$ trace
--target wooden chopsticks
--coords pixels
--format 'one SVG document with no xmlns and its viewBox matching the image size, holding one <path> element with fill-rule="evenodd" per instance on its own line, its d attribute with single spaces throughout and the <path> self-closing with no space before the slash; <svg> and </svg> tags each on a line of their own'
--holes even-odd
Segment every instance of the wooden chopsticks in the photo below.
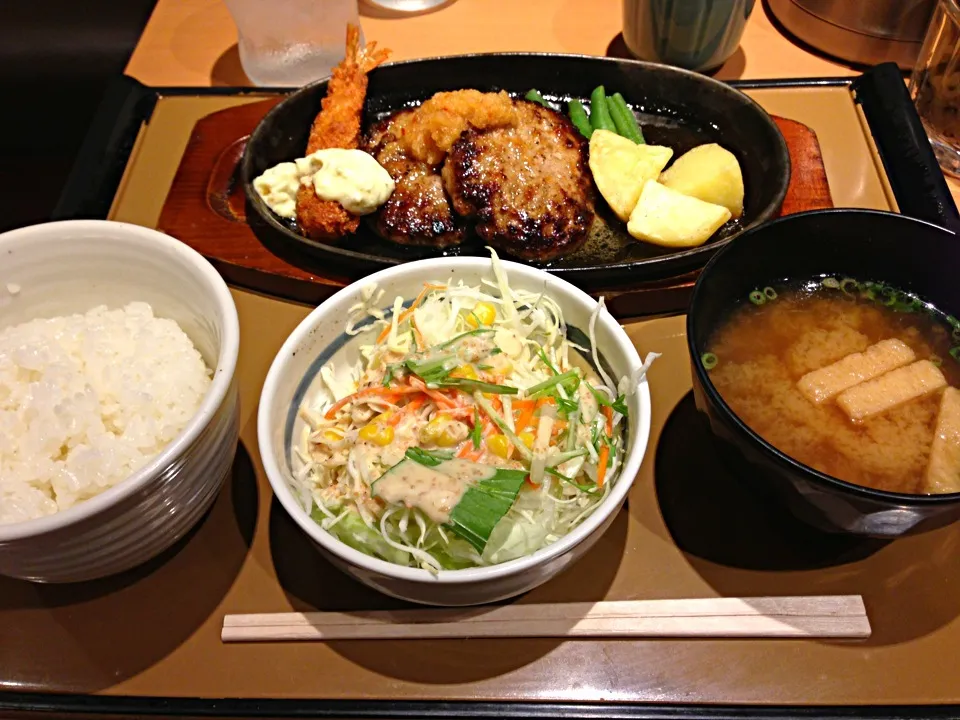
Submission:
<svg viewBox="0 0 960 720">
<path fill-rule="evenodd" d="M 869 638 L 871 629 L 861 595 L 845 596 L 774 597 L 624 601 L 606 601 L 591 603 L 532 604 L 390 611 L 289 613 L 225 615 L 221 636 L 223 642 L 311 640 L 461 638 L 579 637 L 610 638 L 643 637 Z"/>
</svg>

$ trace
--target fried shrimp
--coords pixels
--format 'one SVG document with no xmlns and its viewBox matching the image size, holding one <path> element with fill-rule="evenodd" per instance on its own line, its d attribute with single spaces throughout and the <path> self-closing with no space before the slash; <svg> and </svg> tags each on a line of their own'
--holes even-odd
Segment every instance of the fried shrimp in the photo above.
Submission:
<svg viewBox="0 0 960 720">
<path fill-rule="evenodd" d="M 361 49 L 358 26 L 350 24 L 347 28 L 346 54 L 344 60 L 334 68 L 321 109 L 312 124 L 305 155 L 327 148 L 357 149 L 359 145 L 361 120 L 368 82 L 367 74 L 387 59 L 390 50 L 376 48 L 376 42 L 371 42 Z M 355 232 L 359 224 L 359 217 L 348 212 L 338 202 L 321 200 L 310 186 L 302 185 L 297 192 L 297 220 L 303 232 L 312 239 L 333 240 Z"/>
</svg>

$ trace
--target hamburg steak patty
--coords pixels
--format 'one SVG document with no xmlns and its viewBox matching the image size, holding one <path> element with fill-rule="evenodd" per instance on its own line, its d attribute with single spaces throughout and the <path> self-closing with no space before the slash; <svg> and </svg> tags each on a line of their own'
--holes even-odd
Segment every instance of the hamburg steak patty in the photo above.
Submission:
<svg viewBox="0 0 960 720">
<path fill-rule="evenodd" d="M 465 236 L 462 222 L 454 215 L 437 168 L 412 158 L 398 140 L 414 111 L 403 110 L 379 122 L 371 128 L 363 148 L 385 168 L 395 182 L 395 190 L 387 201 L 372 217 L 375 230 L 381 236 L 398 244 L 446 247 L 460 244 Z"/>
<path fill-rule="evenodd" d="M 465 131 L 451 149 L 442 170 L 444 184 L 458 214 L 476 219 L 476 233 L 486 242 L 516 256 L 532 260 L 549 260 L 576 249 L 584 242 L 594 215 L 592 186 L 588 168 L 586 142 L 572 123 L 560 113 L 528 101 L 514 101 L 518 112 L 518 123 L 513 127 Z"/>
</svg>

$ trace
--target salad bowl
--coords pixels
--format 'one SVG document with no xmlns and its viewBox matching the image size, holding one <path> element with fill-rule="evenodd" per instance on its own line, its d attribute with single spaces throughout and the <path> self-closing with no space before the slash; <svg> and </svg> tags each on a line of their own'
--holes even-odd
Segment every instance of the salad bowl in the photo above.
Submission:
<svg viewBox="0 0 960 720">
<path fill-rule="evenodd" d="M 388 316 L 396 297 L 411 301 L 427 283 L 461 283 L 471 287 L 494 282 L 493 264 L 489 258 L 453 257 L 422 260 L 386 269 L 341 290 L 314 310 L 291 334 L 278 353 L 266 378 L 259 405 L 258 428 L 260 451 L 268 478 L 282 507 L 327 560 L 349 575 L 388 595 L 428 605 L 461 606 L 492 602 L 523 593 L 549 580 L 583 556 L 606 531 L 623 505 L 645 455 L 650 429 L 651 401 L 640 355 L 620 325 L 592 297 L 560 278 L 529 266 L 501 261 L 510 289 L 545 294 L 561 307 L 569 336 L 574 333 L 580 346 L 595 336 L 599 360 L 612 378 L 637 378 L 625 394 L 626 415 L 622 462 L 603 497 L 592 512 L 550 544 L 505 562 L 461 569 L 431 570 L 396 564 L 356 548 L 365 548 L 363 537 L 352 538 L 349 545 L 324 528 L 308 513 L 309 499 L 296 487 L 295 445 L 306 429 L 300 404 L 322 391 L 325 381 L 319 371 L 325 366 L 331 369 L 334 382 L 347 382 L 361 356 L 361 347 L 373 344 L 375 332 L 347 333 L 348 316 L 380 291 L 379 307 Z M 596 315 L 595 328 L 589 333 L 591 316 Z M 360 526 L 359 534 L 371 530 Z"/>
</svg>

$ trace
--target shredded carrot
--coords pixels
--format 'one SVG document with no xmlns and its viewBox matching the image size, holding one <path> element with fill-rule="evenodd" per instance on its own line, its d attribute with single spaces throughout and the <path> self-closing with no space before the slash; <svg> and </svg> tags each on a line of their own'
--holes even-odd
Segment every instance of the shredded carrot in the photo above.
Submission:
<svg viewBox="0 0 960 720">
<path fill-rule="evenodd" d="M 401 408 L 399 412 L 394 413 L 388 420 L 388 425 L 396 425 L 405 414 L 413 413 L 423 405 L 424 401 L 424 397 L 416 397 Z"/>
<path fill-rule="evenodd" d="M 474 411 L 473 407 L 465 405 L 444 409 L 443 413 L 453 417 L 459 417 L 472 418 Z"/>
<path fill-rule="evenodd" d="M 532 421 L 535 409 L 534 405 L 532 404 L 522 409 L 515 423 L 515 431 L 518 433 L 525 429 Z"/>
<path fill-rule="evenodd" d="M 538 488 L 541 486 L 538 484 L 536 484 L 532 482 L 530 475 L 527 475 L 525 479 L 526 483 L 532 487 L 534 488 Z"/>
<path fill-rule="evenodd" d="M 459 450 L 456 455 L 457 458 L 464 459 L 475 462 L 482 456 L 484 452 L 482 448 L 474 449 L 470 440 L 467 440 Z"/>
<path fill-rule="evenodd" d="M 599 452 L 597 471 L 597 479 L 596 483 L 598 488 L 603 488 L 609 457 L 609 445 L 604 444 Z"/>
<path fill-rule="evenodd" d="M 410 387 L 370 387 L 359 391 L 343 398 L 328 409 L 324 416 L 326 419 L 331 420 L 335 418 L 337 412 L 346 405 L 356 401 L 361 398 L 371 396 L 380 396 L 394 399 L 399 396 L 422 392 L 422 389 Z"/>
<path fill-rule="evenodd" d="M 398 316 L 397 321 L 398 326 L 411 316 L 414 311 L 420 304 L 426 296 L 432 290 L 441 290 L 446 289 L 446 285 L 429 284 L 425 284 L 423 289 L 416 298 L 409 308 L 405 310 Z M 388 325 L 381 333 L 377 340 L 378 343 L 383 342 L 389 334 L 392 325 Z"/>
<path fill-rule="evenodd" d="M 440 406 L 451 408 L 456 407 L 456 402 L 441 392 L 427 388 L 423 382 L 417 378 L 411 378 L 410 382 L 412 387 L 425 394 Z"/>
<path fill-rule="evenodd" d="M 418 351 L 422 351 L 425 347 L 425 342 L 423 336 L 421 332 L 415 323 L 413 318 L 411 318 L 411 327 L 413 328 L 414 334 L 415 343 Z"/>
<path fill-rule="evenodd" d="M 499 428 L 485 415 L 481 416 L 482 434 L 483 437 L 488 437 L 496 432 Z"/>
<path fill-rule="evenodd" d="M 613 436 L 613 409 L 609 406 L 603 406 L 602 409 L 604 415 L 606 419 L 606 431 L 608 436 L 612 438 Z"/>
</svg>

